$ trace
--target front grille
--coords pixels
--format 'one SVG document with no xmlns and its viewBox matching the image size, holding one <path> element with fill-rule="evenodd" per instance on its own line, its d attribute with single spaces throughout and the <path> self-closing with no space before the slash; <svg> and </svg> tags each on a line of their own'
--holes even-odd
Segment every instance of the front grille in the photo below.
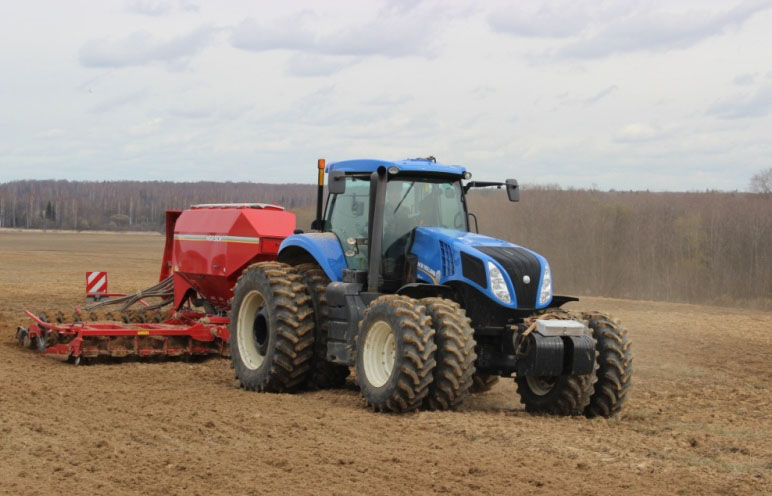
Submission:
<svg viewBox="0 0 772 496">
<path fill-rule="evenodd" d="M 450 246 L 446 243 L 440 240 L 439 245 L 440 243 L 442 262 L 442 272 L 445 277 L 453 276 L 455 272 L 455 268 L 453 263 L 453 259 L 452 252 Z"/>
<path fill-rule="evenodd" d="M 476 283 L 486 290 L 487 288 L 487 280 L 486 271 L 483 262 L 478 258 L 470 255 L 462 251 L 460 254 L 462 266 L 462 273 L 464 277 Z"/>
<path fill-rule="evenodd" d="M 541 268 L 539 260 L 532 254 L 523 248 L 515 247 L 475 246 L 475 248 L 496 260 L 502 266 L 509 276 L 515 289 L 518 308 L 535 308 L 538 287 Z M 530 284 L 525 284 L 523 278 L 527 274 L 530 279 Z"/>
</svg>

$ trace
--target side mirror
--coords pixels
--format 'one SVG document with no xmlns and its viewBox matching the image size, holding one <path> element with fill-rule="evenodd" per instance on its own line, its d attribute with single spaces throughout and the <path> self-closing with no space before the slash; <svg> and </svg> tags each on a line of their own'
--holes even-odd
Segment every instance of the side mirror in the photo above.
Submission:
<svg viewBox="0 0 772 496">
<path fill-rule="evenodd" d="M 338 170 L 333 170 L 329 172 L 329 179 L 328 190 L 329 194 L 341 194 L 345 193 L 346 184 L 345 181 L 345 172 Z"/>
<path fill-rule="evenodd" d="M 506 184 L 507 194 L 510 201 L 515 202 L 519 202 L 519 186 L 517 180 L 513 179 L 507 179 Z"/>
</svg>

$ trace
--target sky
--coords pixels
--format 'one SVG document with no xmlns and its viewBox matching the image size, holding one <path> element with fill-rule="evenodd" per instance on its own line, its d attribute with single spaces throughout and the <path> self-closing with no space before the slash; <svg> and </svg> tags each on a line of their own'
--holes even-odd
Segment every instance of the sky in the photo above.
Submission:
<svg viewBox="0 0 772 496">
<path fill-rule="evenodd" d="M 444 163 L 465 165 L 477 180 L 517 179 L 522 183 L 625 190 L 746 190 L 751 175 L 772 165 L 772 0 L 724 1 L 410 1 L 199 1 L 193 0 L 47 1 L 0 2 L 0 182 L 24 179 L 315 182 L 316 159 L 374 158 L 391 160 L 432 155 Z"/>
</svg>

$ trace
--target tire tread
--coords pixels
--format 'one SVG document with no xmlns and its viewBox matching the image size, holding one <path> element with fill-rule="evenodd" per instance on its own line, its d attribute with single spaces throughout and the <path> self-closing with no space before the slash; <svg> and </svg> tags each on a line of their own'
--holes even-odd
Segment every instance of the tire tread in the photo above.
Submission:
<svg viewBox="0 0 772 496">
<path fill-rule="evenodd" d="M 588 417 L 611 417 L 620 412 L 625 401 L 632 382 L 633 363 L 631 344 L 626 330 L 618 321 L 614 321 L 609 315 L 598 312 L 587 312 L 582 314 L 582 318 L 587 321 L 596 341 L 596 350 L 598 366 L 597 373 L 598 380 L 595 384 L 593 395 L 583 413 Z"/>
<path fill-rule="evenodd" d="M 402 333 L 402 350 L 402 355 L 395 357 L 395 371 L 398 375 L 393 388 L 384 394 L 378 394 L 364 384 L 363 371 L 359 369 L 359 359 L 357 374 L 366 404 L 378 412 L 387 412 L 402 413 L 419 408 L 427 395 L 433 380 L 432 372 L 436 366 L 435 356 L 436 346 L 434 342 L 435 331 L 431 326 L 431 319 L 426 313 L 426 307 L 418 301 L 408 297 L 397 295 L 383 295 L 372 301 L 365 309 L 363 318 L 359 326 L 358 341 L 363 336 L 363 330 L 369 321 L 368 317 L 374 312 L 383 313 L 391 320 L 392 329 L 400 329 Z"/>
<path fill-rule="evenodd" d="M 312 306 L 314 325 L 314 345 L 311 369 L 305 386 L 310 389 L 322 389 L 337 388 L 343 386 L 350 373 L 349 367 L 344 365 L 331 362 L 327 360 L 327 346 L 329 326 L 329 311 L 326 298 L 326 289 L 330 281 L 324 271 L 315 263 L 307 263 L 294 266 L 303 279 L 312 298 Z"/>
<path fill-rule="evenodd" d="M 276 262 L 258 262 L 247 267 L 239 277 L 234 288 L 235 296 L 240 286 L 251 279 L 257 279 L 249 282 L 256 284 L 261 277 L 265 278 L 271 294 L 264 296 L 276 323 L 274 356 L 265 358 L 271 360 L 269 372 L 262 374 L 247 374 L 240 362 L 238 362 L 237 325 L 236 305 L 232 305 L 230 320 L 230 339 L 231 355 L 236 377 L 244 389 L 262 392 L 293 392 L 299 389 L 309 373 L 314 338 L 313 333 L 312 311 L 307 308 L 311 305 L 311 299 L 300 275 L 291 266 Z"/>
<path fill-rule="evenodd" d="M 436 297 L 419 300 L 426 306 L 426 312 L 431 318 L 435 333 L 434 341 L 437 347 L 436 356 L 437 365 L 433 372 L 434 380 L 423 403 L 424 408 L 435 410 L 449 410 L 457 408 L 468 395 L 473 383 L 476 356 L 475 351 L 474 331 L 471 326 L 471 320 L 466 315 L 465 311 L 454 301 Z"/>
</svg>

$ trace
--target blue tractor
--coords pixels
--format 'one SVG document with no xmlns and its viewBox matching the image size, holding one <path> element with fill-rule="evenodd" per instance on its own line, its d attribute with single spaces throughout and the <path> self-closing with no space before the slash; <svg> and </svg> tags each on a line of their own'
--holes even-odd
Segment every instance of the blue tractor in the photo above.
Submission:
<svg viewBox="0 0 772 496">
<path fill-rule="evenodd" d="M 433 157 L 401 161 L 353 160 L 329 164 L 319 160 L 317 214 L 311 232 L 295 234 L 282 242 L 277 262 L 256 263 L 245 270 L 234 289 L 230 327 L 232 360 L 236 376 L 244 388 L 261 391 L 285 392 L 342 385 L 353 366 L 363 398 L 375 411 L 402 412 L 423 408 L 444 410 L 456 408 L 470 392 L 484 390 L 500 377 L 515 377 L 520 398 L 528 411 L 561 415 L 611 416 L 620 410 L 631 381 L 632 357 L 626 329 L 602 313 L 573 314 L 559 307 L 578 298 L 553 295 L 553 278 L 547 259 L 519 245 L 476 233 L 477 218 L 467 210 L 466 193 L 473 187 L 504 187 L 510 201 L 519 201 L 518 182 L 510 179 L 503 183 L 470 181 L 471 175 L 463 166 L 439 164 Z M 322 209 L 325 170 L 329 176 L 326 209 Z"/>
</svg>

